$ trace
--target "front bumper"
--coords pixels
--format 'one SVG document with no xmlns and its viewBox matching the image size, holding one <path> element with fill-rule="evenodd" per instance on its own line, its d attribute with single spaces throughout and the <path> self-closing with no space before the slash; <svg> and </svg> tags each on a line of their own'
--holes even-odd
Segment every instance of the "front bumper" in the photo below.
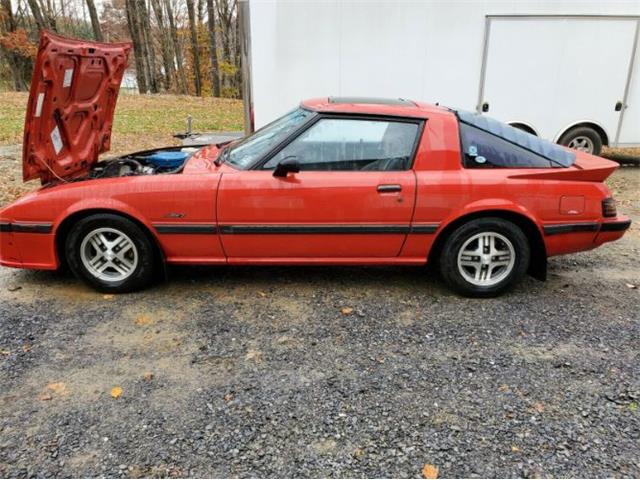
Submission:
<svg viewBox="0 0 640 480">
<path fill-rule="evenodd" d="M 0 265 L 9 267 L 53 270 L 58 267 L 58 263 L 55 245 L 55 236 L 52 232 L 52 225 L 48 223 L 16 222 L 0 221 Z"/>
</svg>

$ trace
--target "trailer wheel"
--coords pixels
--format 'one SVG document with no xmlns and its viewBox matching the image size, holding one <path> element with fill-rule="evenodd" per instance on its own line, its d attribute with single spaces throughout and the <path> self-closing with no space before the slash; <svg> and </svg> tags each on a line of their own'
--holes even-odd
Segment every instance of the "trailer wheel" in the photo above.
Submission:
<svg viewBox="0 0 640 480">
<path fill-rule="evenodd" d="M 595 155 L 599 155 L 602 149 L 603 141 L 601 137 L 597 131 L 590 127 L 582 126 L 578 126 L 569 130 L 564 134 L 563 134 L 558 143 L 573 149 Z"/>
</svg>

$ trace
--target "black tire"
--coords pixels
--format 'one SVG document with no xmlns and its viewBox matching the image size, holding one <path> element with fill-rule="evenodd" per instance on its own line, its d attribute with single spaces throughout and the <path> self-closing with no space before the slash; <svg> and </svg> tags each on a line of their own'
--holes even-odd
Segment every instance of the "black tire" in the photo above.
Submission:
<svg viewBox="0 0 640 480">
<path fill-rule="evenodd" d="M 592 128 L 584 126 L 578 126 L 569 130 L 564 134 L 563 134 L 558 143 L 565 146 L 569 146 L 574 140 L 583 139 L 587 139 L 592 145 L 593 149 L 590 153 L 594 155 L 600 155 L 603 144 L 603 140 L 598 132 Z"/>
<path fill-rule="evenodd" d="M 154 248 L 147 234 L 134 222 L 126 218 L 112 214 L 94 214 L 79 220 L 71 229 L 65 241 L 65 256 L 70 269 L 76 276 L 98 291 L 108 293 L 126 293 L 138 290 L 147 286 L 153 279 L 157 264 Z M 108 228 L 126 235 L 131 241 L 135 250 L 136 258 L 135 268 L 133 268 L 126 278 L 111 280 L 99 278 L 92 273 L 83 262 L 81 250 L 84 239 L 97 229 Z"/>
<path fill-rule="evenodd" d="M 496 217 L 488 217 L 472 220 L 456 228 L 445 241 L 439 262 L 441 274 L 449 286 L 457 292 L 465 296 L 474 297 L 488 297 L 497 296 L 515 285 L 527 271 L 529 264 L 531 252 L 529 242 L 521 229 L 515 223 Z M 506 238 L 511 244 L 515 253 L 512 267 L 504 267 L 504 277 L 492 285 L 486 286 L 476 285 L 465 278 L 458 264 L 458 256 L 465 243 L 479 233 L 493 233 Z M 497 281 L 501 275 L 496 275 Z"/>
</svg>

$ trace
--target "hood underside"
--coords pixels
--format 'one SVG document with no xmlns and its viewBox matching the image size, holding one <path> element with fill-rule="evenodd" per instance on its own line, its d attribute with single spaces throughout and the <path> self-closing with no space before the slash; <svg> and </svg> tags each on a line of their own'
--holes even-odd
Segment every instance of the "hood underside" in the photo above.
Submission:
<svg viewBox="0 0 640 480">
<path fill-rule="evenodd" d="M 25 120 L 23 148 L 23 181 L 40 178 L 43 184 L 59 179 L 66 179 L 88 173 L 91 167 L 98 159 L 99 154 L 109 150 L 114 112 L 121 81 L 125 71 L 131 47 L 130 43 L 108 44 L 64 38 L 43 30 L 40 39 L 39 48 L 35 64 Z"/>
</svg>

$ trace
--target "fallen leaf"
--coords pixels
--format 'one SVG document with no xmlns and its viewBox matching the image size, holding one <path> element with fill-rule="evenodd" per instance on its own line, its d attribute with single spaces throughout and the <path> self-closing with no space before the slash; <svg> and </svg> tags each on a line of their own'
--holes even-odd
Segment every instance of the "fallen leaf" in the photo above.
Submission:
<svg viewBox="0 0 640 480">
<path fill-rule="evenodd" d="M 228 403 L 229 402 L 233 400 L 234 400 L 235 397 L 233 393 L 229 392 L 230 393 L 225 394 L 223 398 L 224 398 L 224 401 Z"/>
<path fill-rule="evenodd" d="M 245 356 L 245 360 L 250 361 L 258 361 L 262 360 L 263 353 L 261 351 L 250 349 Z"/>
<path fill-rule="evenodd" d="M 509 390 L 509 386 L 505 384 L 503 384 L 497 389 L 501 392 L 508 392 Z"/>
<path fill-rule="evenodd" d="M 544 404 L 540 402 L 537 402 L 533 404 L 532 408 L 535 412 L 539 413 L 543 413 L 545 409 Z"/>
<path fill-rule="evenodd" d="M 22 349 L 24 353 L 26 353 L 30 351 L 31 350 L 31 346 L 27 344 L 26 344 L 24 345 L 23 345 Z"/>
<path fill-rule="evenodd" d="M 357 448 L 353 451 L 352 456 L 354 457 L 357 459 L 358 459 L 362 458 L 365 454 L 365 451 L 361 448 Z"/>
<path fill-rule="evenodd" d="M 103 294 L 103 299 L 108 300 L 110 300 L 114 298 L 114 295 L 112 294 L 105 294 L 104 296 Z"/>
<path fill-rule="evenodd" d="M 135 323 L 138 326 L 144 326 L 152 324 L 153 322 L 152 318 L 149 315 L 143 314 L 141 315 L 140 315 L 136 318 Z"/>
<path fill-rule="evenodd" d="M 48 390 L 52 390 L 59 395 L 64 395 L 62 394 L 68 393 L 67 387 L 64 383 L 60 382 L 55 382 L 57 383 L 51 383 L 47 385 Z"/>
<path fill-rule="evenodd" d="M 636 289 L 638 288 L 637 285 L 628 283 L 626 283 L 626 286 L 631 289 Z"/>
<path fill-rule="evenodd" d="M 52 400 L 53 397 L 49 394 L 42 394 L 39 396 L 39 400 L 44 401 L 48 401 Z"/>
<path fill-rule="evenodd" d="M 521 452 L 521 450 L 518 446 L 514 445 L 511 446 L 511 450 L 513 453 L 517 453 Z"/>
<path fill-rule="evenodd" d="M 64 383 L 60 382 L 54 382 L 56 383 L 51 383 L 47 385 L 47 389 L 50 390 L 56 394 L 61 396 L 66 395 L 69 393 L 67 386 Z"/>
<path fill-rule="evenodd" d="M 636 402 L 631 402 L 628 406 L 629 410 L 633 411 L 634 412 L 638 410 L 638 403 Z"/>
<path fill-rule="evenodd" d="M 121 387 L 117 386 L 112 388 L 110 393 L 112 397 L 112 398 L 117 399 L 121 396 L 123 391 Z"/>
<path fill-rule="evenodd" d="M 293 339 L 290 337 L 285 335 L 280 337 L 276 340 L 278 344 L 286 344 L 291 343 Z"/>
<path fill-rule="evenodd" d="M 150 372 L 146 372 L 143 377 L 145 381 L 150 381 L 154 378 L 154 374 Z"/>
<path fill-rule="evenodd" d="M 429 464 L 424 464 L 422 471 L 423 478 L 428 479 L 437 479 L 438 477 L 439 470 L 436 466 Z"/>
<path fill-rule="evenodd" d="M 262 291 L 258 291 L 258 295 L 261 297 L 263 297 L 263 298 L 267 296 L 267 293 Z"/>
<path fill-rule="evenodd" d="M 11 354 L 12 353 L 8 350 L 0 350 L 0 354 L 4 356 L 7 356 Z"/>
<path fill-rule="evenodd" d="M 344 315 L 351 315 L 353 312 L 353 308 L 349 307 L 345 307 L 341 308 L 341 313 Z"/>
</svg>

